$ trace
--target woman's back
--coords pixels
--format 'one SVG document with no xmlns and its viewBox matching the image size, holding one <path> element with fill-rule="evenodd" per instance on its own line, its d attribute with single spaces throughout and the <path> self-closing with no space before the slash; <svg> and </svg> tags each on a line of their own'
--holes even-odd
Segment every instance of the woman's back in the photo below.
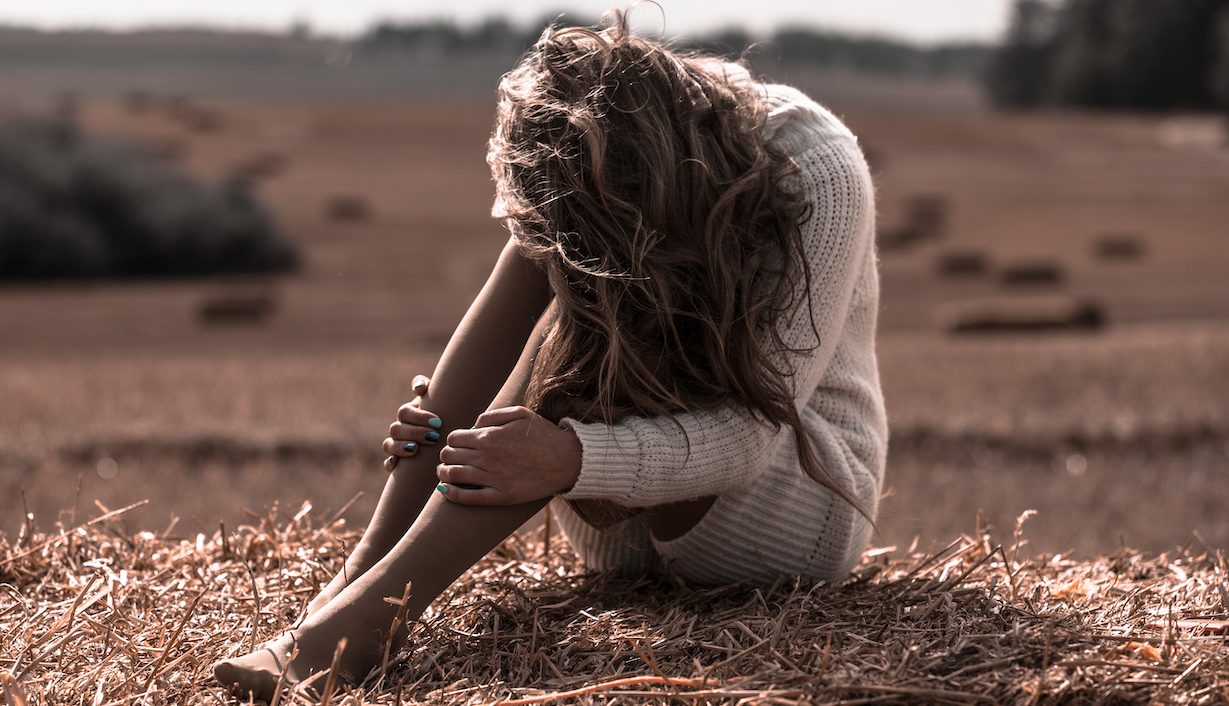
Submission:
<svg viewBox="0 0 1229 706">
<path fill-rule="evenodd" d="M 609 555 L 594 558 L 595 563 L 654 563 L 660 557 L 694 580 L 714 583 L 732 580 L 760 582 L 785 573 L 837 580 L 847 573 L 869 538 L 870 522 L 849 503 L 815 481 L 803 470 L 794 437 L 731 405 L 722 408 L 663 417 L 632 417 L 613 425 L 565 418 L 560 425 L 575 430 L 585 450 L 579 482 L 563 498 L 572 501 L 602 499 L 628 506 L 658 506 L 688 498 L 717 496 L 715 503 L 691 531 L 671 541 L 656 541 L 641 528 L 624 525 L 620 542 L 600 542 L 591 530 L 564 519 L 564 525 Z M 872 180 L 855 136 L 832 113 L 789 86 L 754 83 L 740 66 L 726 65 L 730 80 L 743 82 L 762 94 L 770 106 L 763 133 L 765 141 L 799 167 L 787 188 L 798 189 L 809 206 L 800 232 L 810 280 L 799 280 L 794 306 L 776 319 L 777 334 L 790 353 L 779 353 L 774 360 L 787 370 L 804 431 L 824 468 L 873 515 L 879 497 L 886 454 L 887 425 L 874 348 L 878 300 Z"/>
</svg>

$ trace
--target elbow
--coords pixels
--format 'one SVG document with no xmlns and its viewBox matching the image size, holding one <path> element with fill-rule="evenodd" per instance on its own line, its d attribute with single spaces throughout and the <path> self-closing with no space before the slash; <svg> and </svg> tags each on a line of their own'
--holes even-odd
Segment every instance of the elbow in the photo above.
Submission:
<svg viewBox="0 0 1229 706">
<path fill-rule="evenodd" d="M 783 437 L 790 432 L 790 428 L 784 425 L 779 426 L 764 423 L 755 425 L 755 430 L 744 443 L 741 463 L 746 470 L 748 477 L 756 477 L 763 473 L 772 463 L 775 457 L 782 447 Z"/>
</svg>

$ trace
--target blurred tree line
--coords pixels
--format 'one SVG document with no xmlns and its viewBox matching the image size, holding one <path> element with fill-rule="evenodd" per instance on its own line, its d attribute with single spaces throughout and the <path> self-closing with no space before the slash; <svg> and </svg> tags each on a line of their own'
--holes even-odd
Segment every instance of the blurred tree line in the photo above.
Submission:
<svg viewBox="0 0 1229 706">
<path fill-rule="evenodd" d="M 766 37 L 758 38 L 736 28 L 680 39 L 674 45 L 735 58 L 748 51 L 787 65 L 804 65 L 862 70 L 883 73 L 928 76 L 981 76 L 987 65 L 991 50 L 987 45 L 972 43 L 954 43 L 923 47 L 902 41 L 872 36 L 857 36 L 797 27 L 783 27 Z M 592 20 L 550 15 L 519 28 L 503 18 L 491 18 L 470 27 L 460 26 L 447 20 L 407 23 L 382 22 L 369 29 L 359 41 L 359 47 L 368 51 L 419 51 L 447 54 L 470 54 L 483 53 L 520 54 L 536 42 L 545 26 L 563 24 L 594 25 Z"/>
<path fill-rule="evenodd" d="M 1229 108 L 1229 0 L 1016 0 L 1008 34 L 991 59 L 985 84 L 990 98 L 999 106 L 1021 108 L 1050 105 L 1151 110 Z"/>
<path fill-rule="evenodd" d="M 294 244 L 282 235 L 272 218 L 240 181 L 211 187 L 134 146 L 87 135 L 68 119 L 12 119 L 0 124 L 0 280 L 79 279 L 201 276 L 224 273 L 286 272 L 295 269 L 299 260 Z"/>
</svg>

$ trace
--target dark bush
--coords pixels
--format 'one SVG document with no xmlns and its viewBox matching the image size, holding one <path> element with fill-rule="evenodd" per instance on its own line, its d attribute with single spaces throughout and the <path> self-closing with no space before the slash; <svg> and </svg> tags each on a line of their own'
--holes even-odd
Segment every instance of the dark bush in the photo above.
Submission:
<svg viewBox="0 0 1229 706">
<path fill-rule="evenodd" d="M 269 215 L 240 184 L 208 187 L 138 148 L 87 136 L 69 122 L 22 120 L 0 125 L 0 279 L 180 277 L 227 273 L 281 272 L 295 269 L 298 259 L 292 245 L 280 234 Z"/>
<path fill-rule="evenodd" d="M 1095 241 L 1094 252 L 1097 258 L 1108 261 L 1134 261 L 1143 259 L 1146 254 L 1146 248 L 1142 238 L 1132 233 L 1105 233 Z"/>
</svg>

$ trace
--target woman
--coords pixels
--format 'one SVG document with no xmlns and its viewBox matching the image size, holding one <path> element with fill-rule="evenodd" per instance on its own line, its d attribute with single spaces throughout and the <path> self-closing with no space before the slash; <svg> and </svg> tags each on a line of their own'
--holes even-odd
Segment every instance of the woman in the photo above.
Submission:
<svg viewBox="0 0 1229 706">
<path fill-rule="evenodd" d="M 401 408 L 384 444 L 392 473 L 368 529 L 341 571 L 309 605 L 303 621 L 256 652 L 217 663 L 217 679 L 241 693 L 270 698 L 279 677 L 291 683 L 328 668 L 339 640 L 347 640 L 337 669 L 359 680 L 375 665 L 398 607 L 383 600 L 413 586 L 404 612 L 413 620 L 454 580 L 549 501 L 576 551 L 592 569 L 626 572 L 667 571 L 694 583 L 766 583 L 783 574 L 839 581 L 857 560 L 868 538 L 879 495 L 886 448 L 886 424 L 874 351 L 877 293 L 872 180 L 855 138 L 833 115 L 790 87 L 757 83 L 738 65 L 679 53 L 630 33 L 623 15 L 604 29 L 550 29 L 501 82 L 497 121 L 487 152 L 497 191 L 494 212 L 513 234 L 490 277 L 449 342 L 432 379 L 415 381 L 416 398 Z"/>
</svg>

